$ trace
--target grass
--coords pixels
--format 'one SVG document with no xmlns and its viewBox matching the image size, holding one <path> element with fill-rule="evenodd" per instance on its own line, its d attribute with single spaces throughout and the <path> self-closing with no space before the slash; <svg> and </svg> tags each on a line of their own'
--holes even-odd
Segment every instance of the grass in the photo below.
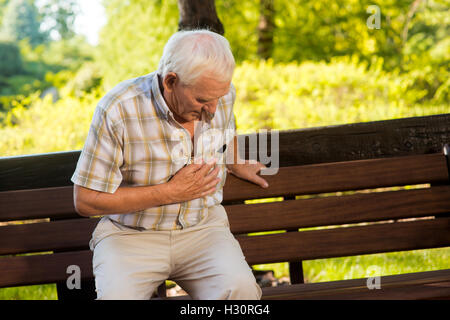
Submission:
<svg viewBox="0 0 450 320">
<path fill-rule="evenodd" d="M 319 282 L 363 278 L 373 276 L 381 276 L 426 271 L 446 269 L 450 269 L 450 247 L 446 248 L 440 248 L 388 253 L 344 257 L 303 261 L 303 266 L 305 282 Z M 276 278 L 287 277 L 289 274 L 289 268 L 287 263 L 279 263 L 277 264 L 266 264 L 254 266 L 254 269 L 261 270 L 273 270 Z"/>
<path fill-rule="evenodd" d="M 303 266 L 305 282 L 318 282 L 339 280 L 361 278 L 372 276 L 378 276 L 446 269 L 450 268 L 450 247 L 448 248 L 441 248 L 388 253 L 356 256 L 313 260 L 303 262 Z M 56 284 L 50 284 L 48 285 L 41 285 L 6 288 L 0 289 L 0 300 L 57 300 Z M 279 263 L 277 264 L 268 264 L 253 266 L 258 270 L 273 270 L 277 278 L 287 277 L 289 273 L 288 263 Z"/>
<path fill-rule="evenodd" d="M 56 284 L 49 284 L 45 285 L 41 285 L 27 286 L 18 287 L 4 288 L 0 289 L 0 300 L 57 300 L 57 295 Z"/>
</svg>

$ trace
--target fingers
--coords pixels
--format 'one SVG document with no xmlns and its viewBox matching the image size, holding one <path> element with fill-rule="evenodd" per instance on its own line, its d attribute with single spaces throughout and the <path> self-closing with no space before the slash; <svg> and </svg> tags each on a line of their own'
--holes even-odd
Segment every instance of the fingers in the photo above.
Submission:
<svg viewBox="0 0 450 320">
<path fill-rule="evenodd" d="M 201 198 L 202 197 L 209 195 L 210 195 L 216 192 L 216 187 L 212 187 L 214 188 L 211 188 L 201 194 Z"/>
<path fill-rule="evenodd" d="M 216 178 L 217 178 L 218 175 L 220 170 L 220 167 L 215 167 L 217 168 L 213 168 L 215 169 L 211 171 L 208 175 L 204 177 L 204 182 L 207 183 L 208 183 Z"/>
<path fill-rule="evenodd" d="M 207 162 L 209 163 L 203 163 L 203 165 L 197 171 L 198 174 L 204 177 L 205 176 L 209 173 L 209 172 L 215 165 L 217 161 L 216 159 L 212 159 L 214 160 Z"/>
<path fill-rule="evenodd" d="M 258 167 L 255 174 L 252 178 L 251 180 L 255 183 L 263 188 L 268 188 L 269 185 L 268 185 L 267 181 L 257 174 L 262 171 L 262 170 L 267 168 L 264 164 L 260 163 L 258 163 Z"/>
<path fill-rule="evenodd" d="M 201 160 L 196 160 L 192 163 L 188 165 L 187 164 L 187 168 L 189 168 L 189 170 L 196 171 L 200 170 L 205 164 L 203 160 L 204 159 L 199 159 Z"/>
<path fill-rule="evenodd" d="M 204 186 L 205 191 L 206 190 L 209 190 L 216 187 L 216 186 L 220 181 L 220 179 L 218 178 L 216 179 L 215 179 L 211 182 L 210 182 Z"/>
<path fill-rule="evenodd" d="M 269 185 L 266 180 L 257 175 L 255 175 L 252 180 L 252 182 L 253 182 L 262 187 L 263 188 L 268 188 Z"/>
</svg>

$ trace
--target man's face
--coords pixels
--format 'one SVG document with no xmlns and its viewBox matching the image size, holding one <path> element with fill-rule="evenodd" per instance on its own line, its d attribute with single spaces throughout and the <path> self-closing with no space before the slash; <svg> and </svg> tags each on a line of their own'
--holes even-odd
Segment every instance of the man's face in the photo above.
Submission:
<svg viewBox="0 0 450 320">
<path fill-rule="evenodd" d="M 181 123 L 195 121 L 201 119 L 202 112 L 205 111 L 214 114 L 216 110 L 219 98 L 227 94 L 230 88 L 230 82 L 221 82 L 217 81 L 212 77 L 208 75 L 204 75 L 198 78 L 194 84 L 189 86 L 182 84 L 177 76 L 170 72 L 163 81 L 164 89 L 164 97 L 169 107 L 174 114 L 175 119 Z"/>
</svg>

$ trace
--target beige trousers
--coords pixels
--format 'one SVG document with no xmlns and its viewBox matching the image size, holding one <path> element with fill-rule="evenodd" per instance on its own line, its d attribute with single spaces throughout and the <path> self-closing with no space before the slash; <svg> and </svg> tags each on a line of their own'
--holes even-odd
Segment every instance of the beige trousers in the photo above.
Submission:
<svg viewBox="0 0 450 320">
<path fill-rule="evenodd" d="M 167 231 L 135 230 L 114 223 L 107 217 L 102 218 L 94 231 L 90 244 L 91 249 L 94 253 L 93 258 L 93 266 L 97 295 L 97 299 L 150 299 L 156 288 L 167 279 L 173 280 L 185 290 L 194 299 L 241 299 L 245 300 L 260 299 L 261 291 L 246 261 L 239 244 L 230 231 L 227 216 L 224 207 L 220 205 L 210 208 L 208 217 L 195 226 L 182 230 Z"/>
</svg>

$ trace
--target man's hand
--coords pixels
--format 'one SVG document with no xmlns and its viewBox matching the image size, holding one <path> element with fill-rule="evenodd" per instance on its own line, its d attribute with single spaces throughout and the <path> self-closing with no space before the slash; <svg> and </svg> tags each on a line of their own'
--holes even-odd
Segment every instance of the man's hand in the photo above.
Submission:
<svg viewBox="0 0 450 320">
<path fill-rule="evenodd" d="M 217 177 L 220 169 L 219 167 L 214 167 L 217 161 L 215 160 L 208 163 L 190 164 L 178 171 L 167 184 L 167 190 L 171 199 L 171 202 L 175 203 L 193 200 L 194 199 L 200 198 L 213 193 L 216 191 L 216 185 L 220 182 L 220 178 Z"/>
<path fill-rule="evenodd" d="M 253 163 L 245 159 L 245 163 L 241 164 L 237 164 L 227 165 L 228 171 L 239 178 L 247 180 L 256 184 L 264 188 L 266 188 L 269 186 L 266 180 L 259 176 L 258 173 L 267 166 L 259 162 Z"/>
</svg>

